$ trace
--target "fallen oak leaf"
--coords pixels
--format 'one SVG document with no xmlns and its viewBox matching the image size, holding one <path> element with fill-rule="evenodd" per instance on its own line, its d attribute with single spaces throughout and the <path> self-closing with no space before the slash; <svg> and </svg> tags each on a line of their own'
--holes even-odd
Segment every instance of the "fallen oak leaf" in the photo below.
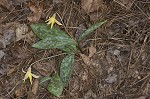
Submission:
<svg viewBox="0 0 150 99">
<path fill-rule="evenodd" d="M 18 41 L 24 38 L 25 38 L 26 34 L 28 31 L 28 26 L 24 24 L 19 26 L 18 27 L 16 30 L 16 41 Z"/>
<path fill-rule="evenodd" d="M 102 5 L 103 1 L 101 0 L 81 0 L 81 6 L 85 11 L 87 13 L 93 12 L 98 10 L 98 8 Z"/>
<path fill-rule="evenodd" d="M 91 58 L 96 52 L 96 49 L 91 43 L 91 46 L 89 48 L 89 56 L 87 57 Z"/>
<path fill-rule="evenodd" d="M 31 31 L 29 33 L 28 29 L 28 26 L 24 24 L 20 24 L 15 31 L 16 31 L 16 41 L 18 41 L 23 39 L 29 43 L 30 44 L 35 41 L 36 37 L 34 33 Z"/>
<path fill-rule="evenodd" d="M 25 92 L 25 88 L 26 90 L 25 85 L 22 84 L 22 85 L 17 88 L 14 93 L 16 97 L 20 97 L 24 95 L 26 91 Z M 1 99 L 1 98 L 0 97 L 0 99 Z"/>
<path fill-rule="evenodd" d="M 40 20 L 43 10 L 43 2 L 40 3 L 38 7 L 35 3 L 36 2 L 29 2 L 28 7 L 29 5 L 30 10 L 33 12 L 33 16 L 27 17 L 30 22 L 35 22 L 36 23 Z"/>
<path fill-rule="evenodd" d="M 38 99 L 38 95 L 37 94 L 39 87 L 39 82 L 36 78 L 33 83 L 31 91 L 30 89 L 28 93 L 27 99 Z"/>
<path fill-rule="evenodd" d="M 90 65 L 92 63 L 89 57 L 84 54 L 80 54 L 82 53 L 79 54 L 86 65 Z"/>
<path fill-rule="evenodd" d="M 37 95 L 37 93 L 39 85 L 39 82 L 36 78 L 35 81 L 33 83 L 32 89 L 32 93 L 35 95 Z"/>
</svg>

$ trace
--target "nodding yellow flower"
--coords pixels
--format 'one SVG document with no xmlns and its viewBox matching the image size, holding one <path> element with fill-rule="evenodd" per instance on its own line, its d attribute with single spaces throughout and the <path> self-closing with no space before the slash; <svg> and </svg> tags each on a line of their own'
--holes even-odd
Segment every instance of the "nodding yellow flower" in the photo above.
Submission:
<svg viewBox="0 0 150 99">
<path fill-rule="evenodd" d="M 40 77 L 32 73 L 31 72 L 31 66 L 30 66 L 27 71 L 28 72 L 26 72 L 22 70 L 25 74 L 26 73 L 23 80 L 24 80 L 24 83 L 26 79 L 29 78 L 31 84 L 32 86 L 32 75 L 34 78 L 38 78 Z"/>
<path fill-rule="evenodd" d="M 54 13 L 52 17 L 48 17 L 50 18 L 44 22 L 47 22 L 47 24 L 51 24 L 51 28 L 53 28 L 53 26 L 56 22 L 58 25 L 63 25 L 58 21 L 56 19 L 56 13 Z"/>
</svg>

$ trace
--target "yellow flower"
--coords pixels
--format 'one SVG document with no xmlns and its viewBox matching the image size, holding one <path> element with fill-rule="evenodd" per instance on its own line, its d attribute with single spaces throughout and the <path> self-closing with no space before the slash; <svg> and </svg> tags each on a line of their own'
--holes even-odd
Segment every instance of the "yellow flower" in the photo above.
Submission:
<svg viewBox="0 0 150 99">
<path fill-rule="evenodd" d="M 51 24 L 51 29 L 53 27 L 54 23 L 57 23 L 59 25 L 63 25 L 58 21 L 56 19 L 56 13 L 54 13 L 52 17 L 48 17 L 50 18 L 44 22 L 49 22 L 46 24 Z"/>
<path fill-rule="evenodd" d="M 27 72 L 24 71 L 22 70 L 25 74 L 26 73 L 24 78 L 23 81 L 24 79 L 24 83 L 26 79 L 29 78 L 31 84 L 32 86 L 32 75 L 34 78 L 38 78 L 40 77 L 32 73 L 31 72 L 31 66 L 30 66 L 27 71 Z"/>
</svg>

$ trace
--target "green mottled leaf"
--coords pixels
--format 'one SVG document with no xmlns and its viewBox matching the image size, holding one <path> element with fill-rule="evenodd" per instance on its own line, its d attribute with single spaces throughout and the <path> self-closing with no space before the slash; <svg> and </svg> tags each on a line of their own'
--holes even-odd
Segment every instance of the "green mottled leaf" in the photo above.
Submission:
<svg viewBox="0 0 150 99">
<path fill-rule="evenodd" d="M 77 47 L 74 45 L 64 45 L 66 46 L 61 46 L 57 47 L 57 48 L 66 52 L 70 54 L 71 53 L 76 53 L 77 51 Z"/>
<path fill-rule="evenodd" d="M 49 37 L 45 38 L 34 44 L 32 46 L 36 48 L 43 49 L 59 48 L 62 46 L 70 45 L 74 45 L 77 43 L 73 42 L 75 41 L 69 38 L 65 38 L 62 36 L 58 36 L 56 37 Z"/>
<path fill-rule="evenodd" d="M 48 83 L 51 79 L 51 77 L 43 77 L 42 79 L 41 77 L 39 84 L 42 85 L 46 85 L 46 83 Z"/>
<path fill-rule="evenodd" d="M 77 49 L 76 45 L 77 47 L 77 45 L 76 41 L 69 37 L 67 33 L 59 29 L 54 27 L 51 29 L 49 26 L 49 25 L 42 23 L 38 23 L 40 24 L 32 24 L 31 27 L 35 34 L 41 39 L 42 39 L 42 40 L 32 45 L 33 47 L 41 49 L 46 49 L 57 48 L 64 51 L 68 53 L 76 53 Z"/>
<path fill-rule="evenodd" d="M 50 36 L 51 37 L 60 36 L 70 38 L 67 33 L 59 29 L 54 27 L 51 29 L 50 26 L 44 23 L 39 23 L 37 24 L 32 24 L 31 27 L 34 33 L 41 39 L 42 39 L 46 38 Z"/>
<path fill-rule="evenodd" d="M 60 71 L 60 77 L 64 85 L 65 86 L 66 86 L 71 76 L 73 68 L 74 60 L 74 54 L 68 54 L 63 60 L 61 64 Z"/>
<path fill-rule="evenodd" d="M 86 37 L 91 33 L 102 25 L 108 21 L 106 20 L 99 22 L 91 26 L 81 34 L 78 40 L 80 41 Z"/>
<path fill-rule="evenodd" d="M 64 87 L 62 82 L 58 74 L 54 74 L 51 79 L 51 83 L 47 86 L 48 91 L 54 95 L 58 97 L 60 97 L 63 91 L 63 89 Z"/>
</svg>

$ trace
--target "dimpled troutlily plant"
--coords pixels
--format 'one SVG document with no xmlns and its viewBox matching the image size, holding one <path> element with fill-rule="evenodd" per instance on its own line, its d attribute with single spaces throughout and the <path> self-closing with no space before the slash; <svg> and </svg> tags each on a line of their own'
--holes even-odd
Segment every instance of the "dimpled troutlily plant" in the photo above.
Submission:
<svg viewBox="0 0 150 99">
<path fill-rule="evenodd" d="M 55 23 L 59 25 L 63 25 L 58 21 L 56 19 L 56 13 L 54 13 L 52 17 L 48 17 L 50 18 L 44 22 L 47 22 L 47 24 L 51 24 L 51 27 L 52 29 Z"/>
<path fill-rule="evenodd" d="M 105 23 L 106 23 L 106 20 L 102 21 L 100 21 L 92 25 L 82 33 L 81 34 L 79 37 L 74 37 L 73 35 L 69 36 L 71 35 L 65 31 L 61 30 L 60 28 L 54 27 L 54 24 L 62 25 L 61 23 L 56 20 L 56 15 L 59 15 L 55 13 L 52 17 L 48 17 L 50 18 L 46 21 L 44 21 L 48 23 L 41 23 L 31 24 L 31 27 L 33 31 L 40 40 L 31 46 L 38 49 L 56 49 L 56 48 L 66 53 L 62 54 L 65 55 L 62 61 L 61 60 L 60 68 L 58 72 L 56 71 L 53 75 L 46 77 L 44 77 L 40 78 L 39 84 L 44 87 L 46 86 L 48 91 L 54 95 L 60 98 L 63 91 L 63 90 L 68 84 L 72 74 L 75 59 L 75 55 L 82 51 L 81 50 L 84 46 L 80 44 L 81 40 L 83 43 L 83 40 L 95 30 Z M 25 80 L 29 77 L 31 83 L 32 81 L 32 76 L 36 78 L 38 77 L 31 73 L 31 67 L 29 67 L 24 79 Z M 52 58 L 57 56 L 58 57 L 60 55 L 55 55 L 53 56 L 47 57 L 43 59 L 39 60 L 37 60 L 37 62 L 44 60 Z M 30 66 L 36 63 L 36 61 L 30 65 Z M 64 24 L 65 26 L 65 23 Z"/>
<path fill-rule="evenodd" d="M 23 69 L 22 71 L 27 74 L 25 74 L 23 81 L 24 79 L 24 83 L 25 81 L 28 77 L 32 86 L 32 75 L 34 78 L 38 78 L 40 77 L 36 75 L 31 72 L 31 66 L 30 66 L 27 71 L 28 72 L 25 72 Z"/>
</svg>

